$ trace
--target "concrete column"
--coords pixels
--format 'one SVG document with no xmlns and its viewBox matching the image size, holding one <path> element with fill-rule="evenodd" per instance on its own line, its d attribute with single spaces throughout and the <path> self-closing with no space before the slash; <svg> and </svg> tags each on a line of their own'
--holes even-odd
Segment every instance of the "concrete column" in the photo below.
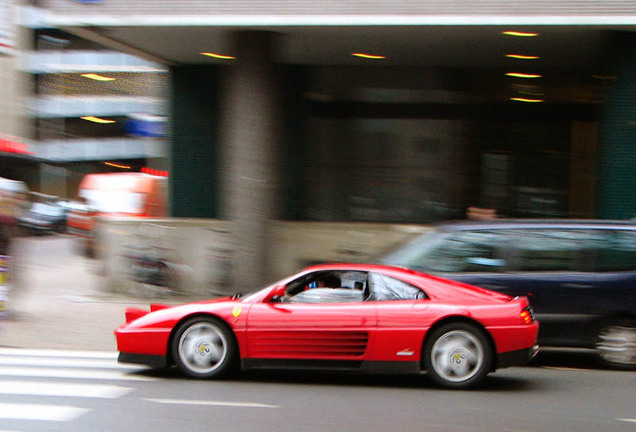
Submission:
<svg viewBox="0 0 636 432">
<path fill-rule="evenodd" d="M 268 262 L 268 252 L 272 239 L 269 230 L 271 220 L 277 219 L 280 213 L 279 173 L 281 164 L 279 150 L 280 135 L 279 128 L 280 114 L 278 72 L 273 63 L 277 34 L 258 31 L 245 31 L 233 34 L 235 60 L 229 68 L 225 92 L 224 113 L 221 127 L 222 145 L 220 165 L 222 172 L 221 206 L 220 213 L 223 218 L 232 221 L 235 244 L 230 282 L 232 291 L 244 291 L 259 287 L 269 281 Z"/>
<path fill-rule="evenodd" d="M 617 34 L 615 40 L 613 66 L 613 84 L 603 108 L 603 113 L 601 117 L 597 164 L 598 170 L 595 210 L 596 218 L 619 219 L 636 218 L 636 139 L 636 127 L 634 123 L 636 116 L 636 34 L 628 33 Z"/>
</svg>

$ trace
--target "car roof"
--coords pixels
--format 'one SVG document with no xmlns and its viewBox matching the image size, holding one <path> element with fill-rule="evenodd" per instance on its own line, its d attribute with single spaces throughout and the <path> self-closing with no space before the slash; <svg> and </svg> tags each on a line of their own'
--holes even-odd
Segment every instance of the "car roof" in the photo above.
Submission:
<svg viewBox="0 0 636 432">
<path fill-rule="evenodd" d="M 457 221 L 433 224 L 432 227 L 438 230 L 447 231 L 460 231 L 482 229 L 523 229 L 527 228 L 582 229 L 614 229 L 618 228 L 630 230 L 636 230 L 636 220 L 606 220 L 584 219 L 495 219 L 484 221 Z"/>
<path fill-rule="evenodd" d="M 379 264 L 371 263 L 373 264 L 349 263 L 326 263 L 324 264 L 319 264 L 310 266 L 305 269 L 305 272 L 328 271 L 372 271 L 390 273 L 400 273 L 412 275 L 426 276 L 420 272 L 407 268 L 403 267 Z"/>
</svg>

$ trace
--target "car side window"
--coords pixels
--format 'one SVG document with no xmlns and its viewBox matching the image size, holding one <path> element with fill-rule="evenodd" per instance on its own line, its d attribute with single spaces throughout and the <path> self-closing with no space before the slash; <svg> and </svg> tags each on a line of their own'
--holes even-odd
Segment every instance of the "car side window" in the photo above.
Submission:
<svg viewBox="0 0 636 432">
<path fill-rule="evenodd" d="M 506 264 L 506 253 L 507 243 L 506 238 L 508 234 L 506 230 L 477 230 L 475 231 L 465 231 L 453 233 L 440 242 L 438 246 L 428 254 L 429 268 L 431 272 L 458 272 L 467 273 L 490 272 L 502 272 Z"/>
<path fill-rule="evenodd" d="M 636 271 L 636 231 L 628 230 L 618 231 L 613 230 L 611 231 L 605 231 L 599 234 L 599 240 L 595 242 L 591 245 L 590 252 L 591 261 L 590 270 L 597 272 L 611 272 Z"/>
<path fill-rule="evenodd" d="M 367 278 L 367 273 L 360 271 L 319 271 L 304 276 L 289 283 L 285 289 L 285 296 L 279 300 L 280 302 L 291 303 L 328 303 L 359 302 L 363 300 L 363 291 Z"/>
<path fill-rule="evenodd" d="M 365 301 L 412 300 L 424 299 L 427 298 L 426 294 L 420 289 L 400 280 L 381 274 L 372 272 L 368 274 L 367 287 L 365 290 Z"/>
<path fill-rule="evenodd" d="M 586 262 L 590 245 L 598 240 L 598 233 L 588 230 L 564 229 L 526 229 L 517 231 L 515 241 L 515 270 L 525 272 L 549 272 L 584 271 L 587 267 Z"/>
</svg>

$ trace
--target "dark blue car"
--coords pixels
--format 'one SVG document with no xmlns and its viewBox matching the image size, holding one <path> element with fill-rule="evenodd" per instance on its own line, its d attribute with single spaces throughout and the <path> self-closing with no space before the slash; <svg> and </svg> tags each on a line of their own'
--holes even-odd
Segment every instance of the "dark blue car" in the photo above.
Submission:
<svg viewBox="0 0 636 432">
<path fill-rule="evenodd" d="M 462 222 L 437 225 L 429 232 L 381 258 L 382 263 L 402 266 L 502 292 L 511 295 L 527 295 L 530 299 L 540 323 L 539 343 L 543 346 L 593 348 L 605 364 L 615 368 L 636 369 L 636 224 L 630 221 L 554 220 L 502 220 Z"/>
</svg>

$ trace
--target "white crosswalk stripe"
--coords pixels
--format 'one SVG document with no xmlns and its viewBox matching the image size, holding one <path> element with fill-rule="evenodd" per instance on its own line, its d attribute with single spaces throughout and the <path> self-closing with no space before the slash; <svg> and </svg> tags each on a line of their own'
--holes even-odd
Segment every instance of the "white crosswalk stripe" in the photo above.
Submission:
<svg viewBox="0 0 636 432">
<path fill-rule="evenodd" d="M 84 384 L 63 384 L 44 382 L 30 382 L 4 381 L 0 380 L 0 394 L 27 395 L 61 396 L 70 397 L 101 398 L 117 398 L 129 393 L 133 389 L 124 387 L 108 385 Z"/>
<path fill-rule="evenodd" d="M 154 381 L 154 378 L 135 373 L 145 368 L 117 364 L 117 353 L 103 352 L 56 350 L 41 350 L 0 348 L 0 424 L 9 421 L 28 422 L 32 421 L 47 422 L 62 422 L 74 420 L 88 413 L 92 409 L 84 407 L 82 401 L 87 398 L 108 399 L 117 399 L 135 391 L 125 382 L 146 381 Z"/>
<path fill-rule="evenodd" d="M 71 406 L 55 405 L 30 404 L 0 403 L 0 419 L 28 420 L 51 421 L 69 421 L 74 419 L 89 411 L 88 409 L 80 408 Z"/>
<path fill-rule="evenodd" d="M 88 359 L 84 358 L 76 359 L 53 357 L 55 358 L 37 357 L 25 358 L 20 358 L 19 364 L 22 366 L 37 366 L 60 367 L 67 367 L 71 368 L 76 367 L 80 368 L 103 369 L 112 369 L 113 367 L 114 359 Z M 15 357 L 0 357 L 0 366 L 7 365 L 12 365 L 16 363 Z"/>
<path fill-rule="evenodd" d="M 20 367 L 10 367 L 0 366 L 0 376 L 12 376 L 57 378 L 80 379 L 105 380 L 145 381 L 154 381 L 154 378 L 144 376 L 132 375 L 124 371 L 110 371 L 66 369 L 62 368 L 42 368 Z"/>
<path fill-rule="evenodd" d="M 49 357 L 53 358 L 58 357 L 89 358 L 116 359 L 118 355 L 116 352 L 92 351 L 56 350 L 46 349 L 34 349 L 12 348 L 0 348 L 0 356 L 15 356 L 24 357 L 28 356 L 35 357 Z"/>
</svg>

